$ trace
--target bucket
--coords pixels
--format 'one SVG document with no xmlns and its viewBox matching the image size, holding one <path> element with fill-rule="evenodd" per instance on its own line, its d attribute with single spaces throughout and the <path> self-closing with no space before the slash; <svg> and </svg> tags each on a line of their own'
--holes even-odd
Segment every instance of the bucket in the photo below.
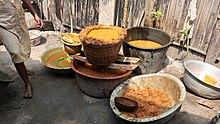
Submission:
<svg viewBox="0 0 220 124">
<path fill-rule="evenodd" d="M 140 62 L 138 67 L 134 70 L 134 73 L 139 74 L 144 74 L 155 73 L 162 69 L 162 64 L 165 59 L 167 50 L 171 44 L 171 37 L 165 32 L 161 30 L 153 28 L 147 27 L 133 27 L 128 29 L 127 30 L 127 37 L 124 43 L 123 44 L 123 52 L 125 56 L 132 57 L 136 57 L 140 58 Z M 160 44 L 162 46 L 158 48 L 142 48 L 134 46 L 129 44 L 129 43 L 127 42 L 132 40 L 148 40 L 153 41 Z"/>
</svg>

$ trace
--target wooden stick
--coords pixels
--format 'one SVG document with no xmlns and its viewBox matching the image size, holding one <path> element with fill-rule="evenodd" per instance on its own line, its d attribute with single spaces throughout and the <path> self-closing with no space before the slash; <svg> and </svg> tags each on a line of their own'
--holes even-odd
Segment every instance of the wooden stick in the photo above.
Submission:
<svg viewBox="0 0 220 124">
<path fill-rule="evenodd" d="M 87 57 L 84 57 L 76 55 L 71 55 L 73 58 L 83 62 L 88 63 L 87 59 L 85 58 Z"/>
<path fill-rule="evenodd" d="M 111 63 L 111 64 L 106 67 L 108 68 L 114 69 L 127 70 L 133 70 L 138 66 L 137 61 L 138 63 L 139 59 L 133 57 L 129 58 L 131 57 L 118 57 L 121 59 L 118 59 L 123 61 L 121 62 L 135 62 L 131 64 L 123 64 Z M 76 55 L 72 55 L 73 58 L 83 62 L 87 62 L 86 63 L 88 62 L 86 58 L 87 57 L 84 57 Z"/>
<path fill-rule="evenodd" d="M 123 62 L 136 63 L 137 63 L 141 60 L 138 58 L 132 57 L 128 57 L 118 56 L 116 60 L 116 61 Z"/>
<path fill-rule="evenodd" d="M 111 64 L 106 67 L 109 68 L 114 69 L 125 70 L 133 70 L 139 65 L 137 64 L 123 64 L 111 63 Z"/>
</svg>

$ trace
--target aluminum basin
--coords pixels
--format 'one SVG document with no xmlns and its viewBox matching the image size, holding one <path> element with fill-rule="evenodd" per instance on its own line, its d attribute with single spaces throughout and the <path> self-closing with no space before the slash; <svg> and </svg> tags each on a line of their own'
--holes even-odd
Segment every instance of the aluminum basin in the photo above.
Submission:
<svg viewBox="0 0 220 124">
<path fill-rule="evenodd" d="M 113 111 L 117 116 L 126 121 L 131 122 L 142 123 L 161 124 L 166 122 L 172 118 L 175 114 L 177 112 L 180 110 L 183 100 L 184 102 L 186 92 L 185 88 L 182 82 L 177 78 L 171 75 L 167 74 L 144 74 L 146 75 L 141 75 L 133 77 L 124 82 L 118 86 L 117 85 L 116 89 L 112 92 L 110 100 L 110 105 Z M 122 96 L 125 90 L 130 84 L 130 86 L 132 85 L 137 87 L 148 86 L 158 88 L 168 93 L 171 98 L 173 105 L 170 109 L 159 115 L 153 117 L 145 118 L 139 118 L 131 117 L 125 114 L 124 114 L 120 111 L 117 108 L 114 101 L 115 97 L 119 97 Z"/>
<path fill-rule="evenodd" d="M 220 69 L 214 66 L 204 62 L 195 60 L 186 60 L 184 63 L 184 69 L 185 67 L 184 76 L 184 82 L 187 87 L 192 91 L 198 95 L 203 97 L 211 99 L 215 99 L 220 98 Z M 203 80 L 205 75 L 211 76 L 213 78 L 217 81 L 217 84 L 213 85 L 206 83 Z"/>
</svg>

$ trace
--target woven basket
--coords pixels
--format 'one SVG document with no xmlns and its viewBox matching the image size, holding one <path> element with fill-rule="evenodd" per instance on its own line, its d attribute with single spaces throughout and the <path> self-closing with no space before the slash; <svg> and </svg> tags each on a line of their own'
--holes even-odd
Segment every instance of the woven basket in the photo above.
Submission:
<svg viewBox="0 0 220 124">
<path fill-rule="evenodd" d="M 86 42 L 83 42 L 83 47 L 85 56 L 86 56 L 89 63 L 100 66 L 106 66 L 110 64 L 115 61 L 118 55 L 119 51 L 121 47 L 122 41 L 121 41 L 116 44 L 100 45 L 87 44 Z"/>
<path fill-rule="evenodd" d="M 95 25 L 93 26 L 89 26 L 82 30 L 80 33 L 79 37 L 82 43 L 85 55 L 87 58 L 88 62 L 94 65 L 102 66 L 106 66 L 110 64 L 115 61 L 118 55 L 119 51 L 121 47 L 122 42 L 125 38 L 127 36 L 127 32 L 126 29 L 117 26 Z M 104 36 L 105 37 L 108 35 L 112 36 L 110 32 L 110 34 L 103 33 L 108 30 L 109 31 L 117 32 L 119 36 L 115 37 L 111 37 L 106 39 L 107 38 L 102 38 Z M 97 35 L 91 36 L 87 35 L 93 30 L 98 30 L 102 32 L 97 33 L 102 36 L 100 39 L 100 37 L 93 37 L 96 36 Z"/>
</svg>

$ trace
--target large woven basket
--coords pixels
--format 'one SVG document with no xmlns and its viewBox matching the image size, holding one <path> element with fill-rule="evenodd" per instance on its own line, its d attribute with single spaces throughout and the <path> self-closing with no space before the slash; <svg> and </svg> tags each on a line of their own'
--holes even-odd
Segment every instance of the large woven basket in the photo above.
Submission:
<svg viewBox="0 0 220 124">
<path fill-rule="evenodd" d="M 119 51 L 121 47 L 122 41 L 120 41 L 120 42 L 116 44 L 100 45 L 87 44 L 86 42 L 83 42 L 83 45 L 84 53 L 87 58 L 88 62 L 90 62 L 92 64 L 100 66 L 106 66 L 110 64 L 115 61 L 118 55 Z"/>
<path fill-rule="evenodd" d="M 127 32 L 126 29 L 120 28 L 122 27 L 114 26 L 99 25 L 95 25 L 93 26 L 89 26 L 80 32 L 80 39 L 82 43 L 84 51 L 84 53 L 87 58 L 88 62 L 94 65 L 102 66 L 106 66 L 110 64 L 115 61 L 118 55 L 119 51 L 121 47 L 122 42 L 125 38 L 127 36 Z M 91 35 L 89 36 L 88 34 L 93 30 L 97 30 L 102 31 L 101 33 L 99 32 L 97 36 L 99 36 L 99 37 L 95 37 Z M 102 37 L 113 36 L 115 35 L 110 32 L 117 32 L 118 34 L 118 36 L 117 37 L 113 37 L 109 39 L 106 39 Z M 105 33 L 108 32 L 107 34 Z"/>
</svg>

